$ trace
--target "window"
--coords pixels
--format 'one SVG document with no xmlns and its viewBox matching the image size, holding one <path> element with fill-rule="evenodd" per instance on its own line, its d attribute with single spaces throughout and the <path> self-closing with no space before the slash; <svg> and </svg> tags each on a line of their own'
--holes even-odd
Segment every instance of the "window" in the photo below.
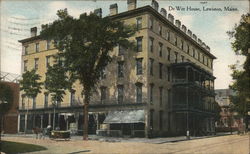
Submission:
<svg viewBox="0 0 250 154">
<path fill-rule="evenodd" d="M 158 28 L 159 34 L 160 35 L 162 35 L 162 27 L 163 26 L 159 25 L 159 30 Z"/>
<path fill-rule="evenodd" d="M 28 46 L 24 46 L 24 54 L 27 55 L 28 53 Z"/>
<path fill-rule="evenodd" d="M 151 17 L 149 20 L 149 27 L 152 31 L 153 29 L 153 19 Z"/>
<path fill-rule="evenodd" d="M 177 43 L 178 39 L 176 35 L 174 44 L 177 46 Z"/>
<path fill-rule="evenodd" d="M 39 52 L 39 43 L 36 43 L 35 46 L 35 51 L 38 52 Z"/>
<path fill-rule="evenodd" d="M 149 44 L 150 50 L 149 48 L 150 52 L 153 52 L 153 46 L 154 38 L 150 37 L 149 40 Z"/>
<path fill-rule="evenodd" d="M 33 109 L 37 108 L 36 107 L 36 97 L 33 97 Z"/>
<path fill-rule="evenodd" d="M 204 65 L 205 58 L 203 54 L 202 57 L 202 62 Z"/>
<path fill-rule="evenodd" d="M 198 52 L 198 61 L 200 61 L 200 52 Z"/>
<path fill-rule="evenodd" d="M 151 68 L 149 68 L 150 72 L 150 75 L 154 76 L 153 75 L 153 65 L 154 59 L 150 58 L 149 61 L 150 59 L 150 63 L 149 67 Z"/>
<path fill-rule="evenodd" d="M 171 48 L 168 47 L 167 49 L 168 51 L 168 57 L 167 58 L 169 62 L 170 60 L 171 54 L 170 50 L 171 52 Z"/>
<path fill-rule="evenodd" d="M 181 41 L 181 47 L 182 51 L 184 47 L 184 43 L 182 39 Z"/>
<path fill-rule="evenodd" d="M 170 67 L 167 67 L 168 73 L 168 81 L 170 81 L 170 74 L 171 72 Z"/>
<path fill-rule="evenodd" d="M 39 69 L 38 68 L 38 63 L 39 59 L 37 58 L 35 58 L 34 67 L 35 70 Z"/>
<path fill-rule="evenodd" d="M 142 103 L 142 83 L 137 83 L 136 86 L 136 103 Z"/>
<path fill-rule="evenodd" d="M 118 77 L 123 77 L 124 75 L 124 63 L 125 62 L 121 61 L 119 62 L 118 63 Z"/>
<path fill-rule="evenodd" d="M 179 62 L 178 61 L 178 52 L 175 52 L 175 63 Z"/>
<path fill-rule="evenodd" d="M 121 45 L 119 45 L 118 55 L 124 55 L 124 54 L 126 50 L 126 48 Z"/>
<path fill-rule="evenodd" d="M 195 50 L 193 47 L 193 57 L 195 58 L 196 57 Z"/>
<path fill-rule="evenodd" d="M 74 105 L 75 101 L 75 91 L 71 91 L 70 96 L 70 104 L 71 106 Z"/>
<path fill-rule="evenodd" d="M 50 65 L 50 56 L 46 56 L 46 67 L 47 69 Z"/>
<path fill-rule="evenodd" d="M 159 56 L 162 57 L 162 52 L 163 44 L 161 43 L 159 43 Z"/>
<path fill-rule="evenodd" d="M 150 85 L 150 103 L 153 103 L 153 92 L 154 84 L 152 82 Z"/>
<path fill-rule="evenodd" d="M 184 57 L 185 56 L 181 55 L 181 62 L 184 62 Z"/>
<path fill-rule="evenodd" d="M 49 50 L 50 49 L 50 45 L 51 41 L 49 40 L 47 40 L 46 43 L 46 49 Z"/>
<path fill-rule="evenodd" d="M 143 58 L 137 58 L 136 61 L 136 73 L 137 75 L 141 75 L 142 73 L 142 62 Z"/>
<path fill-rule="evenodd" d="M 136 38 L 137 42 L 137 52 L 142 52 L 142 37 L 138 37 Z"/>
<path fill-rule="evenodd" d="M 26 59 L 23 64 L 24 66 L 23 70 L 24 72 L 27 71 L 27 67 L 28 61 Z"/>
<path fill-rule="evenodd" d="M 162 130 L 163 122 L 163 111 L 159 111 L 159 129 Z"/>
<path fill-rule="evenodd" d="M 44 95 L 44 108 L 47 108 L 48 106 L 48 94 L 46 92 Z"/>
<path fill-rule="evenodd" d="M 21 100 L 22 98 L 21 103 L 21 108 L 24 109 L 25 107 L 25 98 L 23 94 L 22 96 Z"/>
<path fill-rule="evenodd" d="M 142 28 L 142 18 L 140 17 L 135 20 L 137 20 L 136 24 L 137 23 L 136 25 L 137 29 L 138 30 Z"/>
<path fill-rule="evenodd" d="M 187 46 L 187 52 L 189 55 L 190 52 L 190 48 L 188 44 Z"/>
<path fill-rule="evenodd" d="M 170 31 L 167 31 L 166 34 L 166 38 L 169 42 L 170 38 Z"/>
<path fill-rule="evenodd" d="M 159 101 L 160 105 L 161 106 L 162 106 L 163 98 L 163 87 L 159 87 L 159 99 L 160 103 Z"/>
<path fill-rule="evenodd" d="M 101 103 L 105 103 L 104 102 L 106 99 L 106 95 L 107 87 L 102 87 L 100 88 L 101 94 Z"/>
<path fill-rule="evenodd" d="M 118 104 L 123 103 L 124 91 L 124 86 L 123 85 L 119 85 L 117 86 L 118 90 Z"/>
<path fill-rule="evenodd" d="M 159 78 L 162 79 L 162 68 L 163 64 L 161 63 L 159 63 Z"/>
</svg>

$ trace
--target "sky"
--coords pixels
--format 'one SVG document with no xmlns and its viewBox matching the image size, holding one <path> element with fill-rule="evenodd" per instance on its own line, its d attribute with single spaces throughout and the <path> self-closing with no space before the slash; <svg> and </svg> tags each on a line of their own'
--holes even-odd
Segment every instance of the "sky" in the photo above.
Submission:
<svg viewBox="0 0 250 154">
<path fill-rule="evenodd" d="M 239 23 L 241 15 L 249 12 L 249 1 L 245 0 L 237 1 L 187 1 L 183 0 L 175 1 L 167 0 L 169 1 L 158 1 L 159 5 L 159 9 L 164 8 L 176 18 L 174 19 L 178 19 L 199 38 L 209 46 L 212 54 L 218 58 L 214 62 L 215 89 L 226 89 L 232 81 L 230 68 L 228 66 L 238 62 L 241 64 L 244 62 L 244 58 L 236 55 L 231 48 L 230 42 L 234 41 L 226 34 L 227 31 L 232 30 L 236 23 Z M 3 72 L 7 72 L 17 74 L 21 74 L 21 60 L 22 50 L 21 43 L 17 42 L 19 40 L 30 37 L 30 28 L 36 26 L 38 27 L 38 34 L 40 30 L 40 25 L 51 22 L 57 18 L 56 14 L 57 10 L 67 8 L 70 15 L 71 15 L 77 18 L 81 13 L 86 12 L 88 13 L 98 8 L 102 8 L 103 16 L 107 16 L 109 13 L 109 5 L 116 3 L 118 4 L 118 13 L 123 12 L 127 10 L 127 0 L 119 1 L 96 0 L 82 1 L 62 1 L 54 0 L 48 1 L 30 0 L 28 1 L 0 0 L 0 15 L 1 19 L 0 26 L 0 49 L 1 55 L 0 64 L 0 70 Z M 151 5 L 151 0 L 137 0 L 137 7 L 143 7 L 141 6 Z M 225 11 L 224 7 L 234 8 L 234 11 Z M 190 8 L 199 8 L 201 11 L 191 11 Z M 217 8 L 213 11 L 206 11 L 206 8 Z M 179 7 L 185 8 L 182 11 L 177 9 Z"/>
</svg>

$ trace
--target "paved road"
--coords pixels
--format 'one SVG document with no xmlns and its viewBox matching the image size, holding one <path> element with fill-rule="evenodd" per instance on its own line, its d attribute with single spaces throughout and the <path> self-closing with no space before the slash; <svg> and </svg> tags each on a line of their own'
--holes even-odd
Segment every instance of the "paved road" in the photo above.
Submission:
<svg viewBox="0 0 250 154">
<path fill-rule="evenodd" d="M 35 152 L 34 154 L 51 154 L 67 154 L 90 153 L 144 153 L 162 153 L 183 154 L 181 153 L 188 154 L 192 153 L 203 154 L 249 154 L 249 135 L 241 135 L 243 136 L 235 135 L 230 135 L 226 136 L 214 137 L 209 138 L 197 139 L 187 141 L 160 143 L 162 144 L 135 142 L 105 142 L 89 140 L 90 141 L 84 141 L 73 139 L 70 141 L 55 141 L 47 139 L 42 140 L 38 140 L 33 138 L 13 137 L 3 137 L 4 140 L 16 141 L 28 143 L 38 144 L 44 146 L 45 146 L 49 149 L 46 151 Z"/>
</svg>

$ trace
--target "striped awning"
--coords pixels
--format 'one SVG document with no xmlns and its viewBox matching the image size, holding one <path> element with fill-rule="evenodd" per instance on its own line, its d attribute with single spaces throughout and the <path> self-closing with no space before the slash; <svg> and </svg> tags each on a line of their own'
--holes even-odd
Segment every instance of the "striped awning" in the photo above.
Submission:
<svg viewBox="0 0 250 154">
<path fill-rule="evenodd" d="M 109 112 L 105 120 L 104 119 L 104 123 L 109 124 L 126 123 L 145 123 L 144 110 L 125 110 L 121 111 L 113 111 Z"/>
</svg>

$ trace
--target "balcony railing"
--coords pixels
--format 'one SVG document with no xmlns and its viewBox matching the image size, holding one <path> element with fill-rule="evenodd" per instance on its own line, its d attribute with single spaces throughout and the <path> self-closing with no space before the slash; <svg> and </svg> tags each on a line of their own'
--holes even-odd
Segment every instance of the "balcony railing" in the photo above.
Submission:
<svg viewBox="0 0 250 154">
<path fill-rule="evenodd" d="M 173 104 L 173 106 L 172 110 L 175 111 L 191 111 L 206 112 L 214 112 L 214 108 L 213 110 L 212 107 L 208 108 L 209 107 L 205 107 L 205 104 L 189 104 L 189 106 L 186 105 L 188 104 Z"/>
<path fill-rule="evenodd" d="M 80 107 L 79 108 L 83 107 L 83 103 L 60 103 L 59 105 L 55 106 L 52 104 L 48 104 L 47 106 L 43 104 L 44 105 L 36 105 L 35 107 L 31 106 L 30 105 L 28 109 L 28 106 L 19 106 L 19 110 L 40 110 L 49 109 L 53 109 L 54 107 L 58 109 L 69 108 L 76 108 Z M 142 106 L 146 104 L 146 102 L 139 103 L 131 102 L 125 102 L 118 104 L 117 101 L 116 101 L 101 103 L 101 101 L 97 101 L 99 102 L 91 103 L 90 103 L 89 107 L 97 107 L 114 106 Z"/>
</svg>

